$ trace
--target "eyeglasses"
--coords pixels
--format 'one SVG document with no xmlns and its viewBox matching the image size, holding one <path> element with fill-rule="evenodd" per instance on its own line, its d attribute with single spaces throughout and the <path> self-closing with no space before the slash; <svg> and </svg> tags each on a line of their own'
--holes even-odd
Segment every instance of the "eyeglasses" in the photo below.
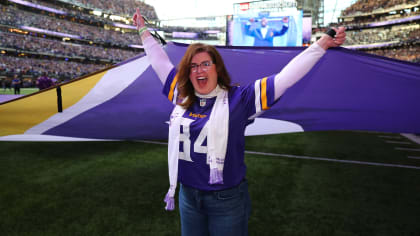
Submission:
<svg viewBox="0 0 420 236">
<path fill-rule="evenodd" d="M 199 64 L 196 64 L 194 63 L 190 65 L 190 69 L 192 73 L 196 73 L 198 72 L 198 68 L 201 67 L 202 71 L 206 71 L 205 72 L 209 70 L 210 68 L 214 63 L 210 61 L 205 61 Z"/>
</svg>

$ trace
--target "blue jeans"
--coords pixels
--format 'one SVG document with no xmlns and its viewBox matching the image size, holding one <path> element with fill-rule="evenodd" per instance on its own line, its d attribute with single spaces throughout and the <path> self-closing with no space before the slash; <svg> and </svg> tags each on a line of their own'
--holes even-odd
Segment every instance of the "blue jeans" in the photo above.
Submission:
<svg viewBox="0 0 420 236">
<path fill-rule="evenodd" d="M 248 221 L 251 209 L 251 204 L 249 194 L 247 181 L 245 180 L 235 187 L 230 189 L 218 191 L 202 191 L 181 184 L 179 196 L 179 205 L 181 220 L 181 230 L 183 236 L 243 236 L 248 235 Z"/>
</svg>

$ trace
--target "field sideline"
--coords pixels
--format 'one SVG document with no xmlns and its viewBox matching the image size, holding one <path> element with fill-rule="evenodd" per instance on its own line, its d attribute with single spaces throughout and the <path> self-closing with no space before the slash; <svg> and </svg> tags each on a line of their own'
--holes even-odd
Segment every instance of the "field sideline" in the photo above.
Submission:
<svg viewBox="0 0 420 236">
<path fill-rule="evenodd" d="M 36 92 L 40 91 L 39 90 L 38 88 L 21 88 L 20 91 L 21 95 L 25 95 L 30 94 Z M 0 95 L 12 95 L 14 94 L 14 90 L 13 88 L 9 89 L 0 88 Z"/>
<path fill-rule="evenodd" d="M 398 134 L 367 132 L 315 132 L 247 137 L 246 151 L 247 174 L 253 207 L 249 225 L 250 235 L 420 235 L 418 220 L 420 209 L 420 169 L 401 168 L 397 166 L 420 167 L 420 160 L 411 157 L 420 157 L 419 145 Z M 166 145 L 140 142 L 0 142 L 0 229 L 1 235 L 180 235 L 180 229 L 178 211 L 165 213 L 163 199 L 168 187 Z M 320 160 L 300 159 L 270 155 L 258 155 L 251 152 L 258 152 L 305 157 L 320 157 L 328 159 L 389 164 L 391 166 L 379 166 Z"/>
</svg>

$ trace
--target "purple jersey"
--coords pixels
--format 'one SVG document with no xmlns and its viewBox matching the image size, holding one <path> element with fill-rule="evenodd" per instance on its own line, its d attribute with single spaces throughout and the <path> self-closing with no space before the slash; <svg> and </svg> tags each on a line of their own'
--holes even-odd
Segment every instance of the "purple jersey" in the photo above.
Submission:
<svg viewBox="0 0 420 236">
<path fill-rule="evenodd" d="M 263 111 L 269 108 L 276 102 L 274 99 L 274 76 L 270 76 L 256 81 L 252 84 L 245 87 L 232 87 L 228 94 L 229 104 L 229 130 L 226 157 L 225 158 L 223 174 L 224 184 L 220 185 L 209 185 L 209 166 L 206 162 L 207 146 L 207 122 L 210 116 L 216 97 L 207 99 L 199 98 L 195 101 L 191 107 L 186 110 L 181 121 L 178 173 L 178 179 L 182 184 L 202 190 L 206 191 L 227 189 L 235 186 L 239 184 L 245 176 L 246 172 L 246 166 L 244 162 L 245 138 L 244 134 L 246 126 L 253 122 L 253 118 Z M 163 89 L 163 93 L 167 96 L 169 100 L 175 104 L 177 97 L 176 90 L 177 80 L 175 67 L 169 74 Z"/>
</svg>

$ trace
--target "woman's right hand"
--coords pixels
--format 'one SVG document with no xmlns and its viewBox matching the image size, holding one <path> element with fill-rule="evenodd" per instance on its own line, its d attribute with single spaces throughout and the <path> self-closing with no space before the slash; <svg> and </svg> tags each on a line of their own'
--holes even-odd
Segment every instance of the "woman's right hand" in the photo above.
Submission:
<svg viewBox="0 0 420 236">
<path fill-rule="evenodd" d="M 133 16 L 133 23 L 137 28 L 137 30 L 140 30 L 141 28 L 146 27 L 145 25 L 145 21 L 143 17 L 140 12 L 139 8 L 136 8 L 136 12 Z M 139 31 L 140 35 L 140 36 L 143 41 L 150 36 L 150 32 L 146 29 L 147 30 L 142 30 L 142 33 Z"/>
<path fill-rule="evenodd" d="M 136 12 L 133 16 L 134 27 L 135 26 L 136 26 L 138 31 L 142 27 L 146 26 L 145 25 L 143 17 L 140 12 L 139 8 L 136 8 Z"/>
</svg>

